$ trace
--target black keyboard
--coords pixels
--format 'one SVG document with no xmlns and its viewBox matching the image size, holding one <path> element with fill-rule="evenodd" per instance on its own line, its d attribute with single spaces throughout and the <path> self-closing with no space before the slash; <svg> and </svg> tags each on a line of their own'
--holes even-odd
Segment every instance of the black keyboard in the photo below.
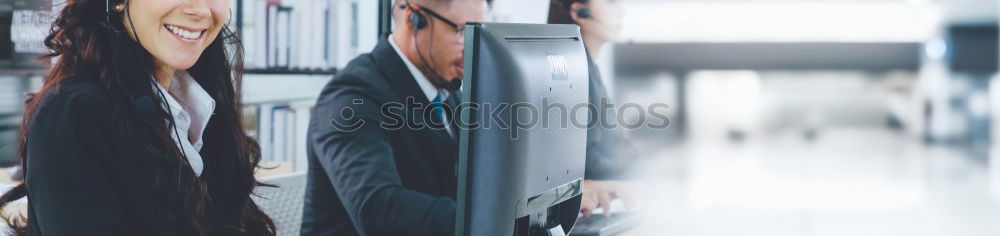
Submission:
<svg viewBox="0 0 1000 236">
<path fill-rule="evenodd" d="M 620 213 L 614 213 L 607 217 L 602 214 L 595 214 L 588 217 L 579 218 L 572 229 L 569 235 L 576 236 L 599 236 L 616 235 L 624 232 L 633 227 L 638 222 L 638 216 L 633 213 L 622 212 Z"/>
</svg>

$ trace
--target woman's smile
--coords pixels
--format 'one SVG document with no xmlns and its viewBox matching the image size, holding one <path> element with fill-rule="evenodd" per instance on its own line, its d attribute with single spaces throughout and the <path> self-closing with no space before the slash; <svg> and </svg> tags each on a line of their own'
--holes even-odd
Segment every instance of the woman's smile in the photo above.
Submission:
<svg viewBox="0 0 1000 236">
<path fill-rule="evenodd" d="M 202 41 L 204 38 L 205 33 L 208 29 L 202 29 L 200 30 L 182 26 L 169 24 L 164 24 L 164 28 L 179 40 L 186 43 L 191 43 L 196 44 Z"/>
</svg>

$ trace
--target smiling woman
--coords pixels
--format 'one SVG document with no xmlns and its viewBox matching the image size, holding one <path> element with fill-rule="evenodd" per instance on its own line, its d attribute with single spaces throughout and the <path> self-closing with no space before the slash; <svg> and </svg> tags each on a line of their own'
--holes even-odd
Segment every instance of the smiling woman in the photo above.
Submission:
<svg viewBox="0 0 1000 236">
<path fill-rule="evenodd" d="M 242 46 L 227 26 L 229 0 L 67 0 L 44 43 L 52 52 L 43 59 L 57 58 L 46 74 L 43 87 L 27 105 L 18 146 L 24 182 L 0 197 L 0 206 L 25 197 L 29 203 L 27 216 L 6 219 L 14 235 L 274 235 L 274 224 L 249 197 L 253 189 L 261 185 L 253 175 L 260 159 L 259 145 L 243 131 L 238 90 L 242 72 Z"/>
</svg>

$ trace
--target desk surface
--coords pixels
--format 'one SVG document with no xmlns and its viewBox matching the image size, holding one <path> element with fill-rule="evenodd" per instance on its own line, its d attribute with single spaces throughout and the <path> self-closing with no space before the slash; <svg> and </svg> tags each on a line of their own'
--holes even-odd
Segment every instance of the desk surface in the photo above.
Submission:
<svg viewBox="0 0 1000 236">
<path fill-rule="evenodd" d="M 19 214 L 26 215 L 26 210 L 27 204 L 26 200 L 22 199 L 11 203 L 2 209 L 2 214 L 5 216 L 10 216 Z M 2 168 L 0 171 L 0 191 L 6 192 L 9 189 L 16 185 L 20 181 L 15 181 L 11 179 L 11 174 L 15 168 Z"/>
</svg>

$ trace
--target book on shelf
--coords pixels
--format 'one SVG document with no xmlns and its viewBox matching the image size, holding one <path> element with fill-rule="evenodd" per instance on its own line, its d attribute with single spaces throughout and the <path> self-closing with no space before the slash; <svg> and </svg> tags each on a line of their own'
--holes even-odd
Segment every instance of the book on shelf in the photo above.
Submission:
<svg viewBox="0 0 1000 236">
<path fill-rule="evenodd" d="M 290 110 L 288 107 L 276 107 L 273 111 L 273 120 L 271 133 L 272 137 L 271 143 L 272 149 L 271 148 L 270 158 L 272 162 L 277 162 L 282 163 L 287 162 L 288 158 L 285 153 L 285 149 L 290 148 L 287 144 L 286 137 L 290 135 L 286 134 L 289 131 L 286 126 L 286 122 L 287 116 Z"/>
<path fill-rule="evenodd" d="M 276 16 L 276 26 L 275 31 L 276 31 L 275 54 L 276 56 L 274 64 L 269 65 L 270 68 L 294 68 L 290 63 L 291 51 L 290 53 L 291 45 L 290 41 L 291 37 L 290 33 L 291 27 L 291 8 L 283 7 L 277 7 Z"/>
<path fill-rule="evenodd" d="M 295 162 L 297 148 L 305 149 L 305 144 L 299 145 L 294 138 L 300 133 L 296 128 L 295 123 L 296 119 L 295 118 L 297 115 L 294 109 L 288 108 L 282 112 L 284 122 L 281 124 L 283 128 L 283 135 L 281 139 L 283 143 L 282 154 L 281 154 L 283 162 L 291 163 Z"/>
<path fill-rule="evenodd" d="M 274 67 L 277 63 L 277 48 L 276 43 L 278 40 L 277 26 L 278 24 L 278 5 L 267 5 L 266 24 L 265 32 L 267 36 L 266 47 L 259 49 L 252 49 L 255 50 L 264 50 L 266 53 L 266 58 L 264 58 L 265 62 L 263 66 L 266 68 Z"/>
<path fill-rule="evenodd" d="M 273 113 L 275 108 L 275 104 L 261 104 L 257 110 L 258 112 L 257 140 L 260 148 L 261 157 L 263 161 L 269 161 L 273 158 L 272 151 L 273 141 L 272 137 L 273 125 Z"/>
</svg>

